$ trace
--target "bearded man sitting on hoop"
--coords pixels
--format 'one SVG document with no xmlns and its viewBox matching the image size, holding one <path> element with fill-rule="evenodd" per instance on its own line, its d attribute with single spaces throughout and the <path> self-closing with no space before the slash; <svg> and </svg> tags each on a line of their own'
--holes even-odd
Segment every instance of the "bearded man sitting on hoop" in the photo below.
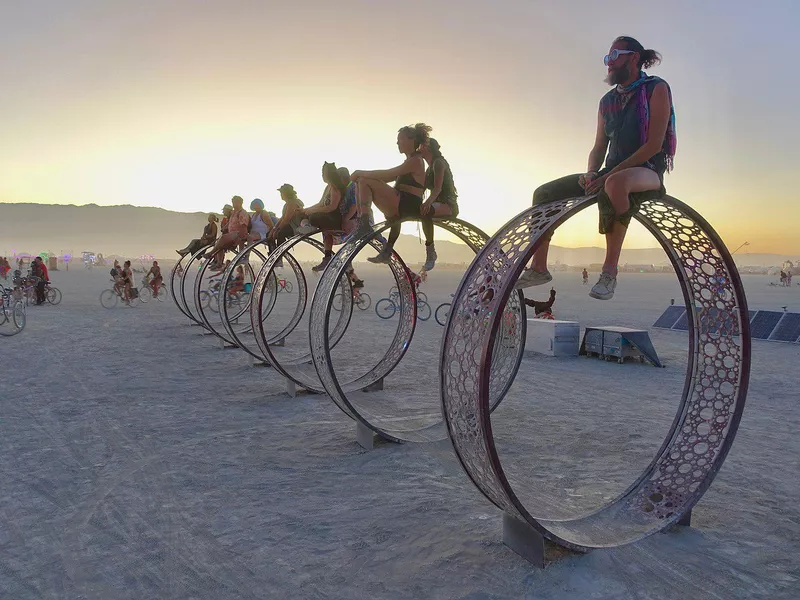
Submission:
<svg viewBox="0 0 800 600">
<path fill-rule="evenodd" d="M 543 185 L 534 192 L 533 206 L 574 197 L 597 194 L 600 217 L 599 231 L 606 236 L 606 257 L 599 280 L 588 294 L 593 298 L 607 300 L 613 297 L 616 285 L 619 259 L 628 225 L 643 201 L 661 197 L 667 193 L 662 182 L 664 173 L 671 171 L 676 148 L 675 119 L 670 87 L 663 79 L 647 75 L 643 70 L 659 63 L 662 57 L 654 50 L 645 48 L 635 39 L 625 36 L 616 38 L 603 62 L 608 68 L 606 82 L 615 87 L 600 100 L 595 143 L 589 155 L 587 173 L 567 176 Z M 547 268 L 547 256 L 550 240 L 545 239 L 536 251 L 530 268 L 526 270 L 517 282 L 518 289 L 545 284 L 553 279 Z M 605 158 L 605 168 L 600 168 Z"/>
</svg>

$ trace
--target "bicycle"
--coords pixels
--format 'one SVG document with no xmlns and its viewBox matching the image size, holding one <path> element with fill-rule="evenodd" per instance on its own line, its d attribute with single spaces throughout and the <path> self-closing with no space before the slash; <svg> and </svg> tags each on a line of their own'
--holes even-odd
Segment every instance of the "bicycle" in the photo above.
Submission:
<svg viewBox="0 0 800 600">
<path fill-rule="evenodd" d="M 26 315 L 24 305 L 22 301 L 14 297 L 14 291 L 0 286 L 0 336 L 9 337 L 18 334 L 24 329 L 26 322 Z"/>
<path fill-rule="evenodd" d="M 360 291 L 360 288 L 352 288 L 353 304 L 363 311 L 367 310 L 371 305 L 371 297 L 368 293 Z M 342 310 L 343 300 L 343 293 L 338 293 L 333 297 L 332 306 L 333 310 L 340 311 Z"/>
<path fill-rule="evenodd" d="M 141 286 L 138 291 L 141 302 L 146 303 L 153 297 L 153 292 L 149 279 L 144 279 Z M 168 296 L 168 292 L 167 288 L 162 281 L 158 289 L 158 294 L 156 298 L 159 302 L 163 302 Z"/>
<path fill-rule="evenodd" d="M 200 291 L 198 296 L 203 309 L 209 309 L 213 312 L 219 312 L 219 295 L 222 282 L 221 278 L 214 278 L 209 281 L 210 285 L 209 289 Z M 226 303 L 228 310 L 237 306 L 241 306 L 242 300 L 246 294 L 250 293 L 251 284 L 245 284 L 244 290 L 231 294 L 229 291 L 231 281 L 226 286 Z"/>
<path fill-rule="evenodd" d="M 391 319 L 399 309 L 400 299 L 399 292 L 389 297 L 380 299 L 375 306 L 376 314 L 382 319 Z M 417 318 L 422 321 L 427 321 L 431 315 L 431 308 L 427 301 L 417 297 Z"/>
<path fill-rule="evenodd" d="M 123 298 L 122 293 L 117 291 L 116 289 L 112 287 L 101 292 L 100 297 L 100 303 L 104 308 L 109 309 L 116 307 L 117 303 L 121 300 L 126 303 L 131 307 L 135 306 L 138 299 L 138 289 L 134 287 L 131 288 L 131 298 L 127 301 Z"/>
<path fill-rule="evenodd" d="M 287 281 L 285 278 L 277 278 L 277 292 L 285 291 L 290 294 L 293 290 L 293 285 L 291 281 Z"/>
<path fill-rule="evenodd" d="M 438 324 L 442 326 L 445 326 L 449 317 L 449 314 L 451 306 L 451 302 L 441 303 L 436 309 L 435 312 L 435 319 Z M 450 294 L 450 297 L 453 298 L 455 294 Z"/>
</svg>

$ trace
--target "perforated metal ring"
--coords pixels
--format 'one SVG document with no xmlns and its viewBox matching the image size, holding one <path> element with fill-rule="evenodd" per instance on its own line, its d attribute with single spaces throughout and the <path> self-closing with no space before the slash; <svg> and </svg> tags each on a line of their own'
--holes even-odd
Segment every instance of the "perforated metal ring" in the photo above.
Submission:
<svg viewBox="0 0 800 600">
<path fill-rule="evenodd" d="M 352 260 L 369 244 L 376 246 L 375 239 L 392 226 L 391 222 L 374 226 L 373 234 L 348 241 L 337 253 L 323 274 L 312 303 L 310 335 L 312 355 L 317 372 L 324 389 L 342 411 L 386 439 L 399 442 L 426 442 L 444 438 L 445 431 L 441 421 L 414 429 L 392 427 L 391 418 L 372 409 L 369 413 L 348 400 L 348 393 L 364 389 L 367 384 L 385 377 L 399 364 L 410 345 L 414 332 L 416 320 L 416 295 L 406 267 L 397 253 L 393 253 L 389 265 L 395 273 L 400 297 L 400 315 L 398 329 L 385 355 L 365 376 L 354 382 L 340 382 L 331 358 L 331 336 L 328 332 L 330 315 L 337 284 L 343 276 Z M 495 361 L 497 368 L 491 379 L 492 409 L 498 405 L 509 389 L 520 363 L 524 349 L 526 319 L 522 293 L 517 292 L 502 317 L 503 326 L 498 333 Z M 488 237 L 482 230 L 466 222 L 456 219 L 435 219 L 434 224 L 455 235 L 477 253 L 484 245 Z M 408 219 L 401 222 L 418 220 Z"/>
<path fill-rule="evenodd" d="M 537 247 L 564 221 L 597 201 L 594 197 L 568 199 L 532 207 L 511 220 L 492 237 L 466 272 L 457 290 L 445 331 L 440 363 L 442 408 L 453 447 L 463 467 L 478 489 L 494 504 L 513 517 L 526 522 L 550 540 L 575 550 L 624 545 L 671 526 L 701 498 L 724 461 L 733 441 L 744 409 L 750 369 L 750 333 L 747 305 L 742 283 L 731 255 L 713 228 L 692 208 L 669 196 L 643 203 L 636 219 L 655 236 L 671 261 L 681 285 L 689 315 L 689 350 L 685 386 L 675 419 L 658 453 L 641 475 L 622 495 L 590 514 L 563 520 L 535 519 L 536 507 L 528 510 L 517 497 L 503 471 L 493 439 L 490 415 L 490 394 L 496 336 L 502 322 L 498 315 L 513 294 L 514 285 Z"/>
</svg>

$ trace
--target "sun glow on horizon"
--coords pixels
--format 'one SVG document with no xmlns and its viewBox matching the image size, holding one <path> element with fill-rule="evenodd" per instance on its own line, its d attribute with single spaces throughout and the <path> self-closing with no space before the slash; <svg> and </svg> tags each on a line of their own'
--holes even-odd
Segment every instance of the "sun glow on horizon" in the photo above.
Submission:
<svg viewBox="0 0 800 600">
<path fill-rule="evenodd" d="M 761 70 L 748 68 L 754 59 L 727 34 L 708 30 L 679 9 L 665 18 L 672 28 L 680 27 L 689 43 L 656 31 L 634 14 L 623 24 L 603 9 L 586 5 L 592 26 L 575 22 L 572 9 L 550 1 L 534 4 L 506 1 L 494 8 L 470 1 L 460 6 L 458 20 L 447 1 L 410 0 L 406 8 L 423 12 L 439 35 L 411 46 L 406 29 L 394 26 L 390 9 L 376 5 L 366 13 L 358 0 L 345 0 L 337 6 L 308 0 L 313 10 L 242 0 L 225 7 L 170 0 L 156 7 L 108 4 L 91 18 L 73 19 L 71 9 L 56 4 L 46 33 L 33 26 L 38 18 L 33 8 L 19 4 L 3 24 L 8 31 L 0 46 L 20 63 L 0 65 L 0 76 L 15 82 L 0 99 L 0 110 L 10 116 L 0 153 L 0 202 L 157 206 L 178 211 L 217 211 L 234 195 L 262 198 L 271 210 L 281 209 L 276 187 L 291 182 L 308 205 L 317 201 L 322 191 L 321 164 L 329 160 L 352 169 L 387 169 L 401 162 L 394 140 L 398 127 L 421 120 L 431 125 L 454 172 L 462 217 L 491 233 L 530 204 L 534 188 L 551 179 L 584 170 L 594 131 L 598 99 L 605 92 L 601 57 L 619 26 L 649 32 L 646 41 L 665 55 L 657 72 L 672 84 L 678 120 L 678 153 L 675 172 L 666 177 L 667 192 L 695 207 L 733 247 L 746 239 L 766 251 L 797 252 L 800 205 L 784 195 L 794 171 L 791 149 L 800 132 L 796 120 L 781 118 L 793 110 L 790 93 L 764 99 Z M 566 222 L 553 242 L 563 246 L 604 246 L 593 208 Z M 752 37 L 753 19 L 737 21 L 726 11 L 724 31 Z M 655 247 L 655 241 L 642 228 L 631 228 L 625 247 Z M 712 71 L 694 57 L 707 51 L 730 61 Z M 736 85 L 733 67 L 750 69 L 754 86 Z M 334 45 L 330 32 L 351 28 L 363 33 Z M 770 31 L 789 30 L 792 15 L 770 18 Z M 783 51 L 772 62 L 776 70 L 792 54 Z M 562 46 L 566 30 L 572 34 L 570 48 Z M 753 206 L 773 203 L 772 210 L 756 211 Z M 693 7 L 719 17 L 713 7 Z M 760 121 L 741 118 L 758 112 Z"/>
</svg>

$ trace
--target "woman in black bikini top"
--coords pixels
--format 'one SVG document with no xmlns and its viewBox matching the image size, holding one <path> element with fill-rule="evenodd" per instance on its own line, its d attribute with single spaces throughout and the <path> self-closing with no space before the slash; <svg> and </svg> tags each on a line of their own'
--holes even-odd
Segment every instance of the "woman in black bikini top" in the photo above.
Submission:
<svg viewBox="0 0 800 600">
<path fill-rule="evenodd" d="M 407 157 L 401 165 L 392 169 L 373 171 L 354 171 L 350 178 L 357 183 L 357 194 L 359 203 L 360 225 L 355 235 L 363 235 L 372 231 L 369 220 L 372 202 L 381 210 L 388 220 L 411 218 L 420 218 L 420 209 L 425 188 L 425 164 L 417 150 L 428 141 L 432 128 L 421 122 L 415 125 L 403 127 L 398 131 L 397 140 L 398 150 Z M 387 244 L 377 256 L 367 259 L 378 264 L 390 262 L 393 246 L 400 234 L 400 223 L 392 225 Z M 392 180 L 396 181 L 394 188 L 387 184 Z"/>
</svg>

